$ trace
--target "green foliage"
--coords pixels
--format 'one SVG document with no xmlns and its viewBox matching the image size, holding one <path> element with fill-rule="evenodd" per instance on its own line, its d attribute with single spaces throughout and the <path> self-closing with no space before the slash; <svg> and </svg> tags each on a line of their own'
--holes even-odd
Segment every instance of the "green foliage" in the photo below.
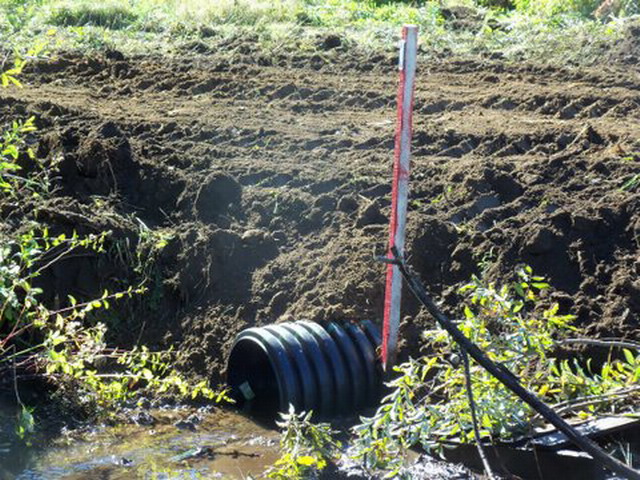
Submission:
<svg viewBox="0 0 640 480">
<path fill-rule="evenodd" d="M 618 17 L 640 13 L 637 0 L 619 0 L 609 22 L 594 21 L 590 16 L 595 0 L 519 0 L 514 9 L 509 0 L 467 0 L 462 3 L 471 11 L 477 10 L 477 19 L 469 23 L 469 29 L 459 29 L 442 16 L 442 7 L 458 6 L 459 2 L 371 0 L 281 0 L 270 2 L 263 0 L 220 0 L 213 2 L 205 0 L 135 0 L 108 0 L 99 5 L 87 0 L 32 0 L 24 2 L 0 0 L 0 34 L 7 34 L 7 49 L 30 41 L 57 24 L 56 40 L 59 48 L 103 49 L 115 48 L 124 52 L 151 53 L 174 46 L 207 32 L 203 42 L 214 44 L 224 37 L 248 33 L 259 41 L 266 50 L 290 51 L 316 49 L 318 44 L 317 35 L 329 31 L 344 37 L 343 45 L 380 48 L 392 45 L 397 38 L 399 25 L 413 22 L 421 27 L 420 40 L 423 50 L 429 54 L 436 54 L 444 50 L 459 54 L 500 51 L 508 58 L 532 58 L 587 64 L 600 60 L 603 47 L 613 44 L 624 30 L 624 23 Z"/>
<path fill-rule="evenodd" d="M 137 347 L 130 351 L 108 348 L 105 341 L 106 325 L 92 321 L 91 316 L 97 309 L 109 309 L 112 301 L 144 293 L 144 288 L 130 288 L 122 292 L 110 293 L 105 290 L 100 297 L 82 303 L 69 295 L 67 307 L 50 309 L 38 300 L 42 290 L 34 286 L 35 280 L 47 269 L 80 250 L 98 253 L 104 252 L 104 244 L 107 234 L 68 237 L 63 234 L 51 237 L 46 229 L 40 235 L 32 232 L 20 236 L 18 240 L 3 238 L 0 254 L 0 373 L 16 367 L 28 368 L 41 374 L 66 393 L 67 400 L 82 405 L 91 405 L 104 414 L 114 413 L 125 401 L 149 395 L 169 395 L 190 399 L 202 398 L 219 402 L 228 400 L 225 391 L 215 392 L 207 382 L 192 383 L 172 368 L 173 352 L 151 352 L 145 347 Z"/>
<path fill-rule="evenodd" d="M 628 191 L 630 192 L 636 190 L 637 188 L 640 184 L 640 174 L 634 174 L 629 180 L 625 181 L 621 187 L 620 188 L 621 191 Z"/>
<path fill-rule="evenodd" d="M 33 18 L 39 5 L 41 5 L 46 0 L 2 0 L 0 3 L 0 8 L 4 9 L 4 14 L 3 18 L 0 18 L 0 25 L 1 27 L 4 20 L 9 27 L 9 29 L 12 33 L 19 32 L 27 27 Z"/>
<path fill-rule="evenodd" d="M 110 4 L 104 5 L 97 5 L 94 3 L 81 2 L 76 5 L 65 5 L 55 10 L 49 18 L 50 23 L 57 26 L 70 26 L 74 27 L 91 26 L 103 27 L 116 30 L 130 27 L 138 20 L 138 16 L 129 6 L 125 5 Z"/>
<path fill-rule="evenodd" d="M 15 194 L 23 183 L 27 182 L 25 178 L 14 175 L 23 168 L 17 163 L 23 150 L 31 161 L 36 157 L 33 151 L 26 143 L 25 135 L 36 130 L 34 123 L 36 117 L 31 117 L 24 122 L 14 121 L 9 130 L 5 131 L 0 142 L 0 189 L 6 194 Z"/>
<path fill-rule="evenodd" d="M 436 2 L 424 2 L 424 6 L 418 6 L 404 2 L 378 1 L 351 1 L 330 0 L 319 2 L 310 2 L 304 10 L 306 23 L 318 26 L 339 27 L 347 24 L 357 28 L 373 28 L 383 26 L 399 26 L 405 23 L 413 23 L 425 27 L 435 28 L 440 21 L 439 8 Z"/>
<path fill-rule="evenodd" d="M 301 480 L 312 476 L 326 467 L 329 461 L 335 458 L 340 447 L 339 442 L 335 441 L 332 436 L 334 433 L 328 424 L 315 424 L 311 422 L 312 412 L 307 412 L 296 413 L 291 405 L 289 412 L 280 414 L 283 419 L 276 424 L 283 430 L 280 444 L 283 454 L 267 472 L 267 478 L 278 480 Z"/>
<path fill-rule="evenodd" d="M 0 330 L 10 328 L 12 333 L 8 335 L 0 334 L 0 365 L 11 359 L 2 355 L 8 351 L 11 341 L 19 332 L 39 326 L 43 316 L 49 313 L 39 302 L 37 298 L 43 291 L 33 283 L 42 272 L 78 249 L 83 248 L 101 252 L 106 234 L 98 235 L 91 235 L 81 238 L 74 234 L 69 238 L 64 234 L 51 238 L 46 228 L 39 236 L 33 231 L 21 235 L 16 239 L 1 237 L 2 243 L 0 250 Z"/>
<path fill-rule="evenodd" d="M 102 254 L 108 232 L 80 237 L 75 232 L 69 237 L 63 233 L 52 237 L 45 227 L 39 234 L 34 231 L 12 237 L 0 236 L 0 374 L 25 367 L 44 376 L 64 392 L 68 403 L 96 406 L 101 414 L 114 414 L 124 401 L 147 395 L 171 395 L 189 399 L 204 398 L 218 402 L 230 400 L 225 391 L 215 392 L 205 380 L 194 384 L 171 368 L 174 357 L 173 352 L 151 352 L 145 347 L 137 347 L 129 351 L 108 348 L 105 340 L 106 326 L 91 319 L 94 310 L 109 309 L 112 301 L 144 293 L 147 289 L 130 287 L 123 292 L 109 293 L 106 289 L 99 298 L 81 302 L 69 295 L 67 307 L 52 309 L 38 300 L 43 290 L 35 285 L 42 273 L 78 251 Z M 31 148 L 28 135 L 36 131 L 35 117 L 15 122 L 0 136 L 0 199 L 21 200 L 50 193 L 55 164 L 40 162 Z M 136 259 L 137 268 L 142 275 L 148 274 L 154 259 L 170 238 L 167 234 L 152 232 L 145 227 L 141 232 Z M 22 57 L 17 55 L 13 67 L 0 76 L 2 86 L 21 85 L 16 76 L 21 73 L 28 60 L 43 53 L 44 44 L 39 44 Z M 22 408 L 16 431 L 24 439 L 34 428 L 32 412 L 20 401 L 16 383 L 16 396 Z"/>
<path fill-rule="evenodd" d="M 13 121 L 10 126 L 0 137 L 0 191 L 4 197 L 9 197 L 15 199 L 25 199 L 29 197 L 48 196 L 52 190 L 52 182 L 58 161 L 55 157 L 47 162 L 39 160 L 30 146 L 28 135 L 37 130 L 35 123 L 35 117 L 31 117 L 24 121 Z"/>
<path fill-rule="evenodd" d="M 33 415 L 33 409 L 23 405 L 20 406 L 20 411 L 18 415 L 18 420 L 15 427 L 16 435 L 28 445 L 29 441 L 30 435 L 34 433 L 35 429 L 35 421 Z"/>
<path fill-rule="evenodd" d="M 541 298 L 550 287 L 543 278 L 534 275 L 528 266 L 517 270 L 517 280 L 501 287 L 476 277 L 460 291 L 467 297 L 463 310 L 464 318 L 458 322 L 458 328 L 496 363 L 503 365 L 516 375 L 524 386 L 547 402 L 555 404 L 559 411 L 587 417 L 598 412 L 613 411 L 622 403 L 633 401 L 634 386 L 640 377 L 640 355 L 625 350 L 625 358 L 605 363 L 600 372 L 593 372 L 588 361 L 585 366 L 576 360 L 557 361 L 551 354 L 560 337 L 576 330 L 571 324 L 573 315 L 559 315 L 557 303 L 544 308 Z M 373 417 L 364 419 L 355 429 L 356 439 L 352 454 L 367 470 L 384 470 L 391 478 L 402 477 L 406 451 L 415 444 L 438 453 L 451 439 L 471 443 L 474 439 L 471 414 L 465 390 L 465 377 L 458 353 L 458 348 L 444 330 L 436 329 L 425 332 L 426 347 L 429 354 L 397 367 L 398 377 L 389 384 L 392 390 Z M 507 439 L 526 432 L 536 424 L 534 412 L 479 365 L 471 365 L 472 383 L 482 437 Z"/>
<path fill-rule="evenodd" d="M 158 229 L 154 230 L 150 228 L 138 219 L 140 225 L 139 238 L 135 253 L 134 270 L 138 273 L 146 277 L 151 277 L 154 269 L 154 265 L 158 255 L 168 244 L 174 237 L 174 232 L 168 229 Z"/>
<path fill-rule="evenodd" d="M 552 17 L 560 15 L 567 15 L 576 17 L 587 18 L 593 16 L 597 9 L 603 4 L 603 0 L 508 0 L 513 2 L 515 9 L 521 12 L 536 15 L 542 17 Z M 637 0 L 616 0 L 611 2 L 611 10 L 615 16 L 628 16 L 638 13 L 639 9 L 639 5 Z"/>
<path fill-rule="evenodd" d="M 513 0 L 516 8 L 520 11 L 534 13 L 545 16 L 550 16 L 568 13 L 585 17 L 593 13 L 596 8 L 602 3 L 601 0 Z"/>
<path fill-rule="evenodd" d="M 52 185 L 52 177 L 55 172 L 57 160 L 51 159 L 47 165 L 38 159 L 30 146 L 28 135 L 37 130 L 33 116 L 24 121 L 14 120 L 6 130 L 0 134 L 0 190 L 2 197 L 10 197 L 14 199 L 24 199 L 30 196 L 38 196 L 50 194 Z M 0 73 L 0 86 L 6 88 L 12 85 L 21 88 L 22 84 L 18 78 L 22 73 L 28 61 L 44 55 L 48 42 L 38 42 L 23 55 L 18 50 L 14 54 L 14 66 Z M 27 166 L 23 164 L 27 161 Z"/>
<path fill-rule="evenodd" d="M 18 49 L 14 53 L 14 59 L 12 67 L 1 72 L 0 73 L 0 86 L 5 87 L 5 88 L 12 84 L 18 87 L 22 87 L 21 83 L 17 78 L 23 71 L 29 61 L 45 54 L 45 50 L 47 46 L 47 42 L 38 42 L 25 53 L 23 55 Z"/>
</svg>

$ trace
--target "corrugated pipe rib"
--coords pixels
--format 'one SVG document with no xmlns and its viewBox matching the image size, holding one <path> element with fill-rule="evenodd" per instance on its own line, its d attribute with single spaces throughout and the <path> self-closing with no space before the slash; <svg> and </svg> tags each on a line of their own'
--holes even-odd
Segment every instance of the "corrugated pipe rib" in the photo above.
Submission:
<svg viewBox="0 0 640 480">
<path fill-rule="evenodd" d="M 287 411 L 290 403 L 298 411 L 312 411 L 320 417 L 328 417 L 352 414 L 363 408 L 375 405 L 380 397 L 382 378 L 377 352 L 380 342 L 380 336 L 376 327 L 368 320 L 356 324 L 344 324 L 330 323 L 325 327 L 316 323 L 302 321 L 246 329 L 236 337 L 229 356 L 227 367 L 227 383 L 239 407 L 262 416 L 272 416 L 281 411 Z"/>
</svg>

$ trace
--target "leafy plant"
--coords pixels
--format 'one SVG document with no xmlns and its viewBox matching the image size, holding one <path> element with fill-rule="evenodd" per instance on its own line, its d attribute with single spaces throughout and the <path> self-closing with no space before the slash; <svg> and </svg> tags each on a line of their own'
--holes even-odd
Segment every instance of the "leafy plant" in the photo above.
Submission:
<svg viewBox="0 0 640 480">
<path fill-rule="evenodd" d="M 0 138 L 0 191 L 6 196 L 14 199 L 49 195 L 52 190 L 52 182 L 58 160 L 54 158 L 46 163 L 38 159 L 29 144 L 27 135 L 37 130 L 35 123 L 35 117 L 31 117 L 24 121 L 13 121 L 9 129 L 4 132 Z M 29 162 L 25 169 L 22 164 L 26 158 Z"/>
<path fill-rule="evenodd" d="M 340 443 L 334 440 L 330 425 L 322 423 L 316 424 L 311 422 L 312 412 L 296 413 L 292 405 L 290 404 L 289 413 L 280 413 L 282 420 L 276 423 L 283 430 L 280 445 L 284 453 L 267 472 L 267 478 L 278 480 L 299 480 L 310 477 L 325 468 L 330 460 L 336 457 L 337 452 L 340 447 Z"/>
<path fill-rule="evenodd" d="M 587 417 L 598 412 L 614 410 L 619 403 L 631 403 L 638 390 L 634 386 L 640 376 L 640 356 L 627 350 L 624 358 L 606 362 L 600 372 L 593 372 L 588 361 L 585 366 L 576 360 L 557 361 L 551 354 L 559 338 L 577 330 L 571 324 L 573 315 L 560 315 L 557 303 L 543 308 L 541 298 L 550 287 L 543 278 L 534 275 L 529 267 L 518 268 L 516 281 L 499 287 L 476 276 L 460 290 L 466 297 L 463 319 L 458 322 L 459 329 L 495 362 L 503 365 L 516 375 L 525 387 L 556 407 L 562 413 L 572 413 Z M 415 444 L 438 453 L 452 440 L 468 443 L 474 441 L 471 414 L 465 390 L 465 376 L 456 346 L 445 331 L 436 329 L 424 332 L 428 354 L 419 359 L 412 359 L 395 369 L 400 375 L 389 384 L 392 390 L 373 417 L 362 419 L 361 425 L 355 427 L 356 440 L 351 454 L 367 469 L 387 471 L 389 478 L 402 476 L 406 451 Z M 480 426 L 480 436 L 485 439 L 508 438 L 520 435 L 537 424 L 538 420 L 533 411 L 480 366 L 471 365 L 471 377 Z"/>
<path fill-rule="evenodd" d="M 33 415 L 33 408 L 28 407 L 22 404 L 21 405 L 17 423 L 15 429 L 17 436 L 26 443 L 29 444 L 29 439 L 30 435 L 34 433 L 35 429 L 35 421 Z"/>
<path fill-rule="evenodd" d="M 38 159 L 29 144 L 27 135 L 36 131 L 35 118 L 33 116 L 24 121 L 14 120 L 8 129 L 1 134 L 0 141 L 0 190 L 4 195 L 16 198 L 27 196 L 38 196 L 51 193 L 52 178 L 54 174 L 58 160 L 52 159 L 46 164 Z M 0 85 L 5 88 L 11 85 L 22 87 L 21 83 L 17 78 L 22 72 L 28 61 L 43 54 L 48 42 L 41 42 L 36 44 L 23 56 L 16 50 L 13 67 L 0 73 Z M 23 173 L 24 167 L 21 163 L 25 156 L 29 161 L 27 173 Z"/>
<path fill-rule="evenodd" d="M 13 371 L 16 398 L 21 408 L 17 429 L 17 435 L 24 439 L 34 428 L 33 411 L 22 403 L 18 390 L 18 371 L 28 370 L 49 380 L 66 394 L 67 401 L 79 405 L 93 405 L 102 414 L 114 413 L 127 400 L 149 394 L 170 395 L 193 399 L 200 397 L 220 402 L 228 400 L 225 389 L 216 393 L 206 381 L 192 383 L 172 368 L 173 352 L 151 352 L 145 347 L 137 347 L 130 351 L 108 348 L 105 340 L 106 326 L 90 318 L 96 309 L 110 309 L 110 302 L 144 293 L 147 289 L 130 287 L 123 292 L 109 293 L 106 289 L 100 297 L 80 303 L 70 295 L 66 307 L 51 309 L 39 300 L 43 290 L 35 284 L 41 274 L 78 251 L 94 254 L 103 253 L 107 232 L 80 237 L 75 232 L 69 237 L 64 234 L 51 236 L 45 227 L 39 234 L 33 231 L 20 235 L 1 237 L 0 250 L 0 374 Z M 39 196 L 50 191 L 52 166 L 38 162 L 26 136 L 36 130 L 34 116 L 23 122 L 15 120 L 0 138 L 0 188 L 5 198 L 23 199 L 29 196 Z M 137 257 L 137 268 L 144 274 L 155 254 L 165 246 L 169 237 L 163 234 L 155 235 L 147 229 L 142 234 Z M 0 84 L 22 86 L 16 77 L 21 73 L 28 60 L 42 53 L 44 46 L 39 44 L 28 52 L 24 58 L 16 54 L 14 67 L 2 73 Z M 31 163 L 24 174 L 22 162 L 27 158 Z"/>
<path fill-rule="evenodd" d="M 11 30 L 11 33 L 16 33 L 21 31 L 27 27 L 34 16 L 38 8 L 43 2 L 45 0 L 3 0 L 0 4 L 4 9 L 4 18 Z"/>
<path fill-rule="evenodd" d="M 69 237 L 63 234 L 51 237 L 46 229 L 39 234 L 32 232 L 22 235 L 16 240 L 4 237 L 0 251 L 0 374 L 12 372 L 19 379 L 19 372 L 28 370 L 30 375 L 37 374 L 48 380 L 65 394 L 67 402 L 81 406 L 91 406 L 98 414 L 112 415 L 127 401 L 149 395 L 170 395 L 189 399 L 204 398 L 220 402 L 229 400 L 225 390 L 215 392 L 205 380 L 194 384 L 172 368 L 173 352 L 151 352 L 145 347 L 137 347 L 130 351 L 110 348 L 105 342 L 106 325 L 91 320 L 94 310 L 110 308 L 111 301 L 130 297 L 144 292 L 143 288 L 130 288 L 122 292 L 110 293 L 106 291 L 98 298 L 79 303 L 73 296 L 68 296 L 68 306 L 52 310 L 38 300 L 43 290 L 34 284 L 42 273 L 70 255 L 82 250 L 98 254 L 104 251 L 104 243 L 107 233 L 80 237 L 75 234 Z M 19 435 L 26 435 L 30 427 L 22 404 L 23 420 L 18 423 Z M 16 384 L 16 396 L 20 402 Z"/>
<path fill-rule="evenodd" d="M 47 46 L 47 42 L 38 42 L 33 46 L 23 55 L 18 49 L 14 53 L 14 57 L 13 66 L 1 72 L 0 73 L 0 85 L 3 87 L 7 87 L 12 84 L 20 88 L 22 87 L 22 84 L 17 77 L 22 74 L 24 69 L 29 61 L 45 54 L 45 50 Z"/>
<path fill-rule="evenodd" d="M 136 247 L 134 266 L 134 270 L 139 274 L 146 278 L 151 277 L 154 269 L 154 265 L 158 255 L 168 244 L 175 236 L 174 232 L 169 229 L 151 229 L 139 219 L 137 219 L 139 227 L 138 243 Z"/>
<path fill-rule="evenodd" d="M 7 349 L 8 342 L 18 335 L 24 328 L 24 322 L 30 322 L 35 321 L 37 316 L 42 315 L 37 297 L 43 291 L 34 285 L 34 280 L 45 270 L 61 260 L 75 250 L 81 248 L 89 249 L 98 252 L 102 251 L 104 240 L 107 234 L 91 235 L 81 238 L 75 234 L 68 238 L 63 234 L 56 237 L 50 237 L 48 230 L 44 229 L 39 236 L 33 231 L 21 235 L 16 239 L 2 237 L 2 246 L 0 250 L 0 329 L 12 328 L 12 334 L 0 337 L 0 354 Z M 0 358 L 0 363 L 7 362 L 8 358 Z"/>
</svg>

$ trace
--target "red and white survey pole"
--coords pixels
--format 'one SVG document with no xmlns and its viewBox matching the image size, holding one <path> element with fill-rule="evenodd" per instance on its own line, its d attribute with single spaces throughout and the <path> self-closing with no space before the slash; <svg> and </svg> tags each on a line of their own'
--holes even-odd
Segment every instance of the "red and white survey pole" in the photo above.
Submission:
<svg viewBox="0 0 640 480">
<path fill-rule="evenodd" d="M 397 123 L 396 127 L 392 193 L 392 206 L 390 224 L 388 258 L 392 258 L 391 248 L 395 246 L 400 254 L 404 253 L 408 198 L 408 187 L 410 167 L 410 152 L 412 132 L 412 116 L 417 53 L 418 27 L 414 25 L 404 25 L 402 32 L 399 60 L 400 81 L 397 100 Z M 398 266 L 390 264 L 387 267 L 382 346 L 382 361 L 385 372 L 393 366 L 396 358 L 398 334 L 401 313 L 400 309 L 402 285 L 402 277 Z"/>
</svg>

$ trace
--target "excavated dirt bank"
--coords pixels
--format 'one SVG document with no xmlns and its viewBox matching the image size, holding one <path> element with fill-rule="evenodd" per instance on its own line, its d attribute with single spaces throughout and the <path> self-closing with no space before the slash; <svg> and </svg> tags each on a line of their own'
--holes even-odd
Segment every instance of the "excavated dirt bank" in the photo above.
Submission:
<svg viewBox="0 0 640 480">
<path fill-rule="evenodd" d="M 49 225 L 53 231 L 113 231 L 107 256 L 71 258 L 46 276 L 50 300 L 99 293 L 106 286 L 113 290 L 145 276 L 151 291 L 122 310 L 113 331 L 122 342 L 141 338 L 152 346 L 179 345 L 185 365 L 219 378 L 229 343 L 242 328 L 288 319 L 339 320 L 381 319 L 384 268 L 372 258 L 383 251 L 387 235 L 397 75 L 392 54 L 361 54 L 333 41 L 319 51 L 290 57 L 268 56 L 248 41 L 227 53 L 188 54 L 181 58 L 151 57 L 127 58 L 114 50 L 93 57 L 70 53 L 31 67 L 24 90 L 0 90 L 1 122 L 35 114 L 39 127 L 38 152 L 41 157 L 62 155 L 56 193 L 49 200 L 32 205 L 6 205 L 1 213 L 5 230 L 23 229 L 31 219 Z M 630 182 L 640 171 L 640 80 L 636 67 L 612 63 L 591 69 L 572 69 L 484 60 L 422 60 L 416 92 L 412 183 L 408 252 L 426 284 L 452 314 L 457 312 L 455 288 L 479 270 L 478 263 L 485 260 L 492 278 L 506 278 L 520 262 L 529 264 L 557 288 L 556 298 L 594 335 L 632 335 L 640 325 L 640 187 Z M 430 321 L 407 294 L 404 336 L 409 351 L 418 343 L 418 330 Z M 156 255 L 156 262 L 140 262 L 129 252 L 151 232 L 162 232 L 169 244 Z"/>
</svg>

